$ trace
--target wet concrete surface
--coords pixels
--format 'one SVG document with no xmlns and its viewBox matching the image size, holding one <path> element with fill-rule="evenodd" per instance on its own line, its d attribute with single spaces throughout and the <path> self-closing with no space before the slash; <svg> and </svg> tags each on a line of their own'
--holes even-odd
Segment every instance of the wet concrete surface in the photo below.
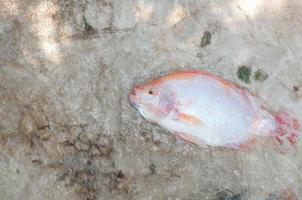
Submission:
<svg viewBox="0 0 302 200">
<path fill-rule="evenodd" d="M 221 199 L 242 199 L 259 200 L 285 198 L 300 199 L 302 194 L 301 177 L 302 160 L 300 153 L 302 149 L 300 136 L 295 148 L 288 149 L 270 140 L 261 141 L 248 151 L 237 151 L 220 148 L 202 148 L 177 142 L 174 137 L 164 130 L 144 120 L 128 102 L 127 96 L 132 86 L 176 70 L 196 69 L 209 71 L 248 89 L 262 99 L 266 107 L 276 112 L 289 111 L 302 122 L 302 73 L 301 62 L 302 38 L 301 34 L 302 6 L 299 0 L 270 0 L 171 1 L 71 0 L 29 0 L 2 0 L 0 11 L 0 195 L 3 200 L 68 199 L 202 199 L 206 200 Z M 237 74 L 241 66 L 247 66 L 251 73 Z"/>
</svg>

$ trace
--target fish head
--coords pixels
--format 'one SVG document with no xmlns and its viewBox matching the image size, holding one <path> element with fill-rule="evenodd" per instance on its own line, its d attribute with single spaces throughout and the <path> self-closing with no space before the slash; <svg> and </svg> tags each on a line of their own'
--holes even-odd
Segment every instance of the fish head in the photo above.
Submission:
<svg viewBox="0 0 302 200">
<path fill-rule="evenodd" d="M 168 90 L 163 87 L 159 85 L 149 84 L 145 85 L 138 85 L 133 87 L 129 95 L 129 100 L 130 104 L 138 110 L 143 117 L 149 120 L 153 121 L 157 121 L 162 118 L 166 116 L 170 112 L 172 108 L 172 104 L 171 97 L 169 94 Z"/>
</svg>

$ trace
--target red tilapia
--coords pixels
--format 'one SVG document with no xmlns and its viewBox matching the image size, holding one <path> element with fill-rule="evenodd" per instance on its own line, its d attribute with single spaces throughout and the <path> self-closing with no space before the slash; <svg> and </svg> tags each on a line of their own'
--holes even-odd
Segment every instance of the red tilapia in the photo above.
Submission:
<svg viewBox="0 0 302 200">
<path fill-rule="evenodd" d="M 268 137 L 272 137 L 278 140 L 281 144 L 287 141 L 292 144 L 296 143 L 298 134 L 299 122 L 288 113 L 273 114 L 263 107 L 262 103 L 257 97 L 246 90 L 218 76 L 202 71 L 182 71 L 175 72 L 144 85 L 135 86 L 129 96 L 129 101 L 140 113 L 145 118 L 157 124 L 173 133 L 178 137 L 195 144 L 239 148 L 245 146 L 257 136 Z"/>
</svg>

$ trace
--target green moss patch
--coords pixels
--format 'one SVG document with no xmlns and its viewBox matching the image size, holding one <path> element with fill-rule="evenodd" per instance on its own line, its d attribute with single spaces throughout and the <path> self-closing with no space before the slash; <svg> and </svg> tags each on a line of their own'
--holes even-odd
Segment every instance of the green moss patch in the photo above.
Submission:
<svg viewBox="0 0 302 200">
<path fill-rule="evenodd" d="M 252 81 L 250 79 L 252 72 L 251 67 L 247 66 L 243 66 L 245 65 L 241 66 L 240 66 L 237 71 L 237 75 L 238 79 L 247 84 L 248 84 Z"/>
<path fill-rule="evenodd" d="M 255 71 L 254 78 L 257 82 L 258 81 L 262 82 L 268 78 L 268 74 L 264 71 L 260 69 L 259 68 L 256 72 Z"/>
</svg>

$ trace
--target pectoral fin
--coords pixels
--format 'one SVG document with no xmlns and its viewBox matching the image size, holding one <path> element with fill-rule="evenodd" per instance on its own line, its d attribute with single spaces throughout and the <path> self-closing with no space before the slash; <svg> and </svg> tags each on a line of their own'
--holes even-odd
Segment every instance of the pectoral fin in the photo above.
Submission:
<svg viewBox="0 0 302 200">
<path fill-rule="evenodd" d="M 182 113 L 177 111 L 176 114 L 176 119 L 185 123 L 198 126 L 204 126 L 204 122 L 200 119 L 194 116 Z"/>
</svg>

